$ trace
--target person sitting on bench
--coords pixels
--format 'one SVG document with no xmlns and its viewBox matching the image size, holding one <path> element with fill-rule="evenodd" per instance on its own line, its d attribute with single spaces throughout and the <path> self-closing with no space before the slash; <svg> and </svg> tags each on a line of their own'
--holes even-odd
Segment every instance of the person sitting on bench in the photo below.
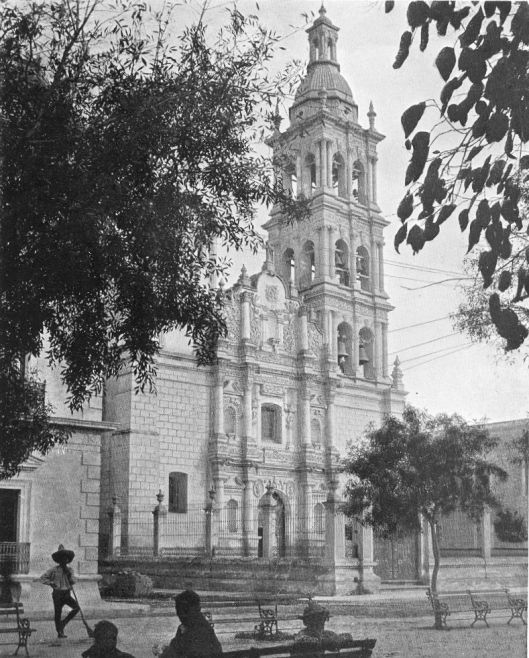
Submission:
<svg viewBox="0 0 529 658">
<path fill-rule="evenodd" d="M 330 616 L 328 610 L 314 601 L 310 600 L 301 617 L 305 628 L 298 632 L 294 638 L 294 645 L 291 652 L 293 654 L 306 652 L 307 648 L 327 650 L 339 650 L 345 640 L 352 640 L 352 636 L 347 633 L 338 634 L 324 628 L 326 622 Z"/>
<path fill-rule="evenodd" d="M 94 639 L 94 644 L 88 649 L 82 653 L 82 658 L 135 658 L 131 654 L 123 652 L 117 649 L 118 628 L 111 621 L 102 620 L 96 624 L 93 631 Z"/>
</svg>

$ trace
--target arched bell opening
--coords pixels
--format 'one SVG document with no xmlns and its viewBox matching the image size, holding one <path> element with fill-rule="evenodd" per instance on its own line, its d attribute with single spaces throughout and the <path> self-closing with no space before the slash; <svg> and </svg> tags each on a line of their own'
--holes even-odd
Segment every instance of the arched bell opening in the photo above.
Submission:
<svg viewBox="0 0 529 658">
<path fill-rule="evenodd" d="M 348 323 L 342 322 L 337 329 L 337 357 L 338 365 L 343 374 L 350 375 L 354 375 L 353 362 L 353 353 L 352 328 Z"/>
<path fill-rule="evenodd" d="M 282 258 L 282 265 L 281 269 L 282 273 L 282 277 L 285 284 L 289 293 L 290 294 L 295 285 L 296 270 L 295 265 L 295 256 L 293 248 L 287 248 L 284 252 Z"/>
<path fill-rule="evenodd" d="M 374 379 L 374 374 L 375 372 L 373 358 L 373 334 L 368 327 L 362 327 L 359 332 L 359 347 L 358 351 L 359 355 L 359 365 L 364 378 L 369 379 Z"/>
<path fill-rule="evenodd" d="M 317 173 L 316 160 L 315 155 L 311 153 L 306 156 L 305 161 L 305 169 L 306 193 L 308 197 L 314 195 L 317 187 Z"/>
<path fill-rule="evenodd" d="M 362 290 L 367 291 L 371 291 L 370 266 L 370 259 L 368 250 L 363 246 L 359 246 L 356 251 L 356 272 L 357 282 Z"/>
<path fill-rule="evenodd" d="M 303 246 L 301 257 L 300 270 L 300 288 L 307 288 L 312 284 L 315 278 L 316 269 L 315 268 L 315 254 L 314 243 L 311 241 L 307 241 Z"/>
<path fill-rule="evenodd" d="M 355 161 L 353 165 L 352 174 L 352 196 L 359 204 L 366 204 L 366 192 L 365 171 L 363 165 L 360 161 Z"/>
<path fill-rule="evenodd" d="M 332 188 L 335 194 L 336 194 L 340 197 L 346 197 L 345 170 L 345 165 L 344 160 L 340 153 L 334 155 L 332 163 Z"/>
<path fill-rule="evenodd" d="M 335 275 L 338 279 L 340 285 L 350 286 L 349 256 L 349 249 L 347 243 L 340 239 L 335 244 Z"/>
</svg>

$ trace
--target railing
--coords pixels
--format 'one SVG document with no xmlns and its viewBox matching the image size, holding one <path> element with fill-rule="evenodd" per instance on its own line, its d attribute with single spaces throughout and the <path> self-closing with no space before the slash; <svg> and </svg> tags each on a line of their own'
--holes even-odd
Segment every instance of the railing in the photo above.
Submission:
<svg viewBox="0 0 529 658">
<path fill-rule="evenodd" d="M 25 574 L 29 573 L 30 561 L 30 542 L 0 542 L 0 576 L 15 574 Z"/>
</svg>

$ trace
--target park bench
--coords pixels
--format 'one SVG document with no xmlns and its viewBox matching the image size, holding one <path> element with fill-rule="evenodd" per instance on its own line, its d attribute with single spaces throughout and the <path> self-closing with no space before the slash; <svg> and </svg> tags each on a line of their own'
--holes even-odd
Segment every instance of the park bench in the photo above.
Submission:
<svg viewBox="0 0 529 658">
<path fill-rule="evenodd" d="M 527 601 L 521 597 L 516 597 L 510 594 L 509 590 L 505 588 L 501 590 L 496 589 L 480 590 L 467 590 L 475 617 L 471 625 L 472 626 L 478 621 L 483 620 L 488 628 L 487 615 L 494 609 L 510 609 L 511 616 L 507 623 L 509 624 L 516 617 L 520 618 L 525 625 L 526 623 L 523 618 L 523 614 L 527 609 Z M 499 596 L 502 598 L 491 606 L 491 602 Z"/>
<path fill-rule="evenodd" d="M 24 612 L 22 603 L 17 602 L 6 604 L 0 604 L 0 618 L 7 617 L 10 615 L 16 615 L 16 625 L 8 620 L 8 625 L 0 624 L 0 634 L 18 634 L 18 645 L 14 655 L 17 655 L 20 648 L 24 647 L 27 657 L 29 654 L 27 644 L 30 636 L 36 630 L 31 628 L 29 619 L 21 616 Z"/>
<path fill-rule="evenodd" d="M 273 603 L 273 607 L 267 607 L 258 599 L 259 622 L 255 627 L 255 631 L 258 632 L 261 637 L 266 638 L 270 638 L 272 639 L 278 635 L 278 613 L 277 609 L 278 605 L 276 599 Z"/>
<path fill-rule="evenodd" d="M 439 612 L 442 624 L 447 627 L 447 617 L 459 613 L 472 616 L 471 628 L 478 621 L 483 621 L 488 626 L 487 617 L 494 611 L 510 611 L 511 616 L 507 622 L 508 624 L 517 616 L 526 625 L 523 615 L 527 608 L 527 603 L 526 599 L 511 594 L 508 589 L 493 589 L 467 590 L 463 592 L 452 592 L 434 593 L 428 588 L 426 592 L 434 613 Z"/>
<path fill-rule="evenodd" d="M 223 658 L 261 658 L 262 656 L 289 657 L 293 655 L 302 656 L 306 658 L 370 658 L 376 643 L 376 639 L 367 639 L 363 640 L 354 640 L 344 641 L 340 649 L 327 649 L 321 648 L 315 649 L 310 646 L 298 646 L 291 644 L 269 647 L 253 647 L 231 651 L 223 652 Z"/>
</svg>

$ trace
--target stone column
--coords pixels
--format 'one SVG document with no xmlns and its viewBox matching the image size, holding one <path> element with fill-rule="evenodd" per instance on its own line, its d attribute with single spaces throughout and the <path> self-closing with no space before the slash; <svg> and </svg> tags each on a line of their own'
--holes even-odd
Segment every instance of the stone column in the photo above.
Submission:
<svg viewBox="0 0 529 658">
<path fill-rule="evenodd" d="M 320 168 L 318 180 L 320 189 L 321 188 L 322 190 L 325 184 L 326 156 L 325 142 L 321 139 L 318 143 Z"/>
<path fill-rule="evenodd" d="M 214 432 L 217 436 L 224 433 L 224 387 L 223 378 L 220 372 L 217 375 L 214 391 Z"/>
<path fill-rule="evenodd" d="M 387 337 L 388 327 L 387 323 L 382 323 L 382 376 L 387 379 L 388 375 L 388 358 L 387 341 Z"/>
<path fill-rule="evenodd" d="M 272 503 L 272 488 L 269 484 L 267 487 L 267 492 L 260 504 L 262 518 L 263 528 L 262 545 L 264 558 L 268 558 L 273 557 L 273 550 L 274 542 L 273 537 L 274 533 L 273 522 L 273 517 L 274 511 Z"/>
<path fill-rule="evenodd" d="M 379 278 L 378 255 L 377 246 L 373 238 L 372 238 L 370 242 L 370 249 L 371 253 L 370 257 L 371 261 L 370 266 L 371 266 L 372 288 L 373 293 L 379 291 Z"/>
<path fill-rule="evenodd" d="M 361 584 L 363 589 L 369 592 L 378 590 L 380 587 L 380 578 L 374 573 L 373 569 L 376 564 L 374 561 L 374 537 L 372 527 L 359 525 L 359 530 L 361 565 Z"/>
<path fill-rule="evenodd" d="M 335 256 L 334 252 L 335 248 L 335 231 L 334 227 L 329 227 L 329 236 L 328 255 L 328 259 L 329 269 L 328 273 L 332 281 L 336 280 L 335 279 L 335 260 L 334 256 Z"/>
<path fill-rule="evenodd" d="M 336 494 L 337 483 L 332 483 L 330 487 L 326 502 L 324 503 L 326 524 L 325 525 L 325 562 L 329 565 L 333 565 L 345 561 L 345 519 L 343 514 L 340 510 L 341 502 Z"/>
<path fill-rule="evenodd" d="M 250 340 L 251 333 L 250 312 L 250 293 L 246 292 L 243 292 L 240 297 L 241 301 L 241 340 L 244 342 Z"/>
<path fill-rule="evenodd" d="M 372 180 L 371 195 L 371 199 L 373 203 L 377 203 L 377 158 L 371 158 L 372 168 Z"/>
<path fill-rule="evenodd" d="M 108 550 L 108 558 L 111 559 L 116 556 L 119 556 L 121 547 L 121 525 L 122 521 L 121 516 L 121 510 L 117 502 L 117 498 L 115 495 L 112 500 L 112 506 L 108 512 L 110 528 L 109 526 Z"/>
<path fill-rule="evenodd" d="M 257 556 L 257 536 L 252 535 L 252 531 L 254 526 L 254 520 L 252 514 L 252 481 L 248 479 L 244 482 L 244 486 L 242 498 L 242 523 L 243 545 L 243 552 L 244 556 Z"/>
<path fill-rule="evenodd" d="M 332 188 L 332 145 L 330 141 L 326 141 L 326 171 L 327 175 L 326 179 L 328 189 Z"/>
<path fill-rule="evenodd" d="M 301 411 L 301 444 L 307 446 L 311 446 L 311 438 L 310 434 L 311 426 L 311 419 L 310 415 L 311 411 L 310 398 L 310 392 L 307 388 L 307 384 L 305 381 L 303 389 L 300 391 Z"/>
<path fill-rule="evenodd" d="M 297 152 L 296 159 L 296 170 L 297 188 L 297 192 L 296 196 L 299 197 L 302 190 L 303 190 L 302 175 L 302 169 L 301 154 Z"/>
<path fill-rule="evenodd" d="M 302 485 L 303 499 L 303 505 L 297 529 L 300 535 L 298 539 L 298 551 L 301 556 L 310 557 L 310 532 L 312 525 L 312 485 L 305 481 Z"/>
<path fill-rule="evenodd" d="M 307 313 L 307 308 L 303 305 L 299 307 L 298 316 L 298 339 L 299 351 L 304 352 L 308 351 L 308 336 Z"/>
<path fill-rule="evenodd" d="M 378 255 L 379 277 L 379 290 L 382 294 L 385 290 L 384 281 L 384 264 L 383 249 L 383 245 L 380 241 L 377 245 L 378 249 Z"/>
<path fill-rule="evenodd" d="M 334 395 L 327 397 L 326 424 L 326 449 L 332 449 L 335 444 L 335 416 L 334 418 L 335 410 Z"/>
<path fill-rule="evenodd" d="M 253 436 L 252 429 L 252 383 L 249 381 L 244 391 L 243 400 L 243 409 L 242 413 L 243 417 L 242 419 L 243 423 L 243 435 L 247 440 L 251 440 Z"/>
<path fill-rule="evenodd" d="M 382 348 L 382 325 L 379 320 L 375 320 L 375 325 L 374 348 L 375 346 L 374 355 L 374 363 L 375 375 L 378 380 L 382 377 L 382 363 L 383 359 Z"/>
<path fill-rule="evenodd" d="M 328 275 L 329 269 L 329 239 L 328 231 L 327 227 L 324 226 L 319 229 L 320 233 L 320 262 L 319 279 L 326 279 Z"/>
<path fill-rule="evenodd" d="M 251 408 L 252 418 L 253 437 L 254 437 L 257 445 L 261 445 L 261 423 L 260 406 L 261 408 L 260 399 L 260 384 L 255 384 L 254 386 L 252 402 Z"/>
<path fill-rule="evenodd" d="M 159 556 L 161 551 L 165 544 L 167 509 L 163 503 L 164 495 L 160 489 L 156 497 L 158 502 L 153 511 L 153 552 L 154 556 Z"/>
<path fill-rule="evenodd" d="M 337 338 L 335 330 L 334 321 L 334 312 L 330 309 L 327 313 L 327 325 L 326 329 L 328 346 L 328 353 L 329 359 L 334 361 L 336 359 L 337 343 Z"/>
</svg>

